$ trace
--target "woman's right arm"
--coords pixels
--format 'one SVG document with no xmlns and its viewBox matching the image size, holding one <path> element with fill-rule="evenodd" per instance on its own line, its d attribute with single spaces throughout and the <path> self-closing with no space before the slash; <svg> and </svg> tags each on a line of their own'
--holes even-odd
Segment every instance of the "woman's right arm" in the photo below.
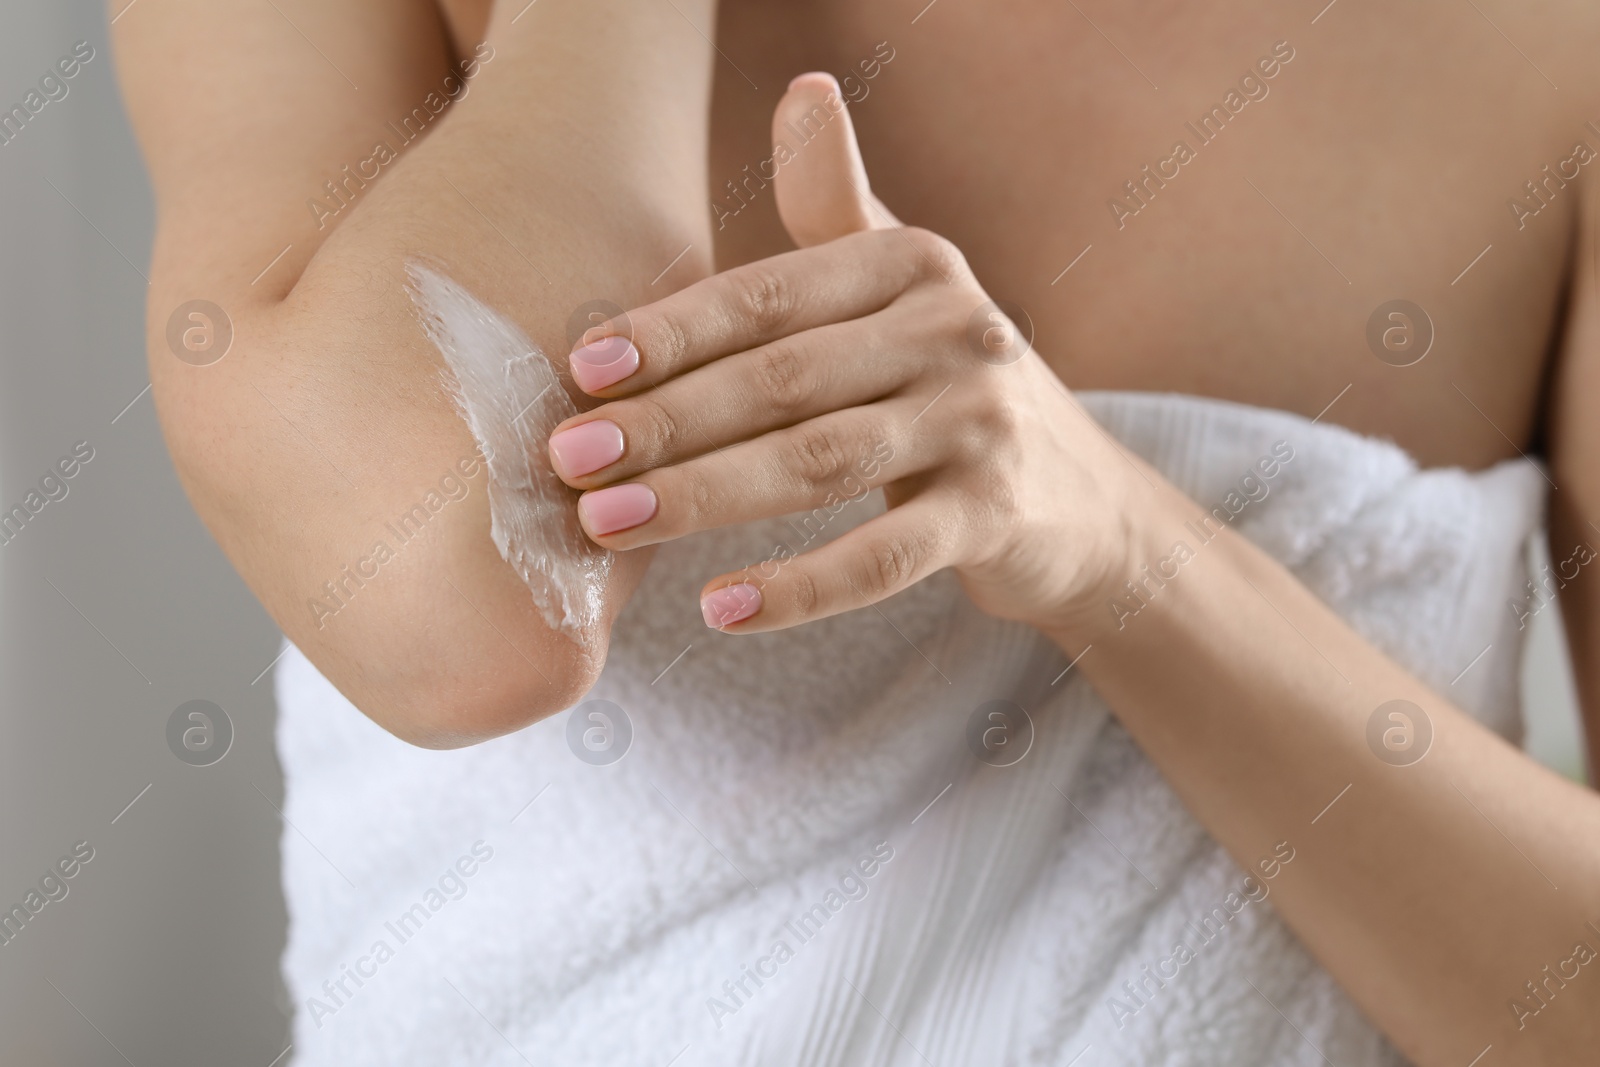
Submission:
<svg viewBox="0 0 1600 1067">
<path fill-rule="evenodd" d="M 148 356 L 158 413 L 178 471 L 197 510 L 279 626 L 353 703 L 386 729 L 414 743 L 445 748 L 504 734 L 572 704 L 592 685 L 606 654 L 547 626 L 524 583 L 492 546 L 483 464 L 456 501 L 448 491 L 476 446 L 443 385 L 445 365 L 420 328 L 406 291 L 405 261 L 423 255 L 513 321 L 562 366 L 572 313 L 593 299 L 634 307 L 710 272 L 705 166 L 711 71 L 715 0 L 514 0 L 490 15 L 485 46 L 455 45 L 437 6 L 424 0 L 366 0 L 330 5 L 311 0 L 148 0 L 124 10 L 114 27 L 122 85 L 155 185 L 158 220 L 148 305 Z M 168 319 L 192 300 L 212 301 L 232 321 L 232 348 L 210 366 L 179 358 L 168 342 Z M 606 598 L 603 634 L 642 575 L 646 556 L 620 556 Z M 421 503 L 429 518 L 396 528 Z M 355 584 L 344 569 L 376 574 Z"/>
</svg>

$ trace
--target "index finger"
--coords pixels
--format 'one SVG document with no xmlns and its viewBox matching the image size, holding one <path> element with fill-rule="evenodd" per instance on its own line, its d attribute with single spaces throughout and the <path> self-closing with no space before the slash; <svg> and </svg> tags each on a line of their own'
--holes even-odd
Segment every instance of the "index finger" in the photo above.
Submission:
<svg viewBox="0 0 1600 1067">
<path fill-rule="evenodd" d="M 923 260 L 905 231 L 883 230 L 854 233 L 813 248 L 786 253 L 733 268 L 594 328 L 568 358 L 574 380 L 584 392 L 609 398 L 629 395 L 712 361 L 815 327 L 867 316 L 889 305 L 924 269 Z"/>
</svg>

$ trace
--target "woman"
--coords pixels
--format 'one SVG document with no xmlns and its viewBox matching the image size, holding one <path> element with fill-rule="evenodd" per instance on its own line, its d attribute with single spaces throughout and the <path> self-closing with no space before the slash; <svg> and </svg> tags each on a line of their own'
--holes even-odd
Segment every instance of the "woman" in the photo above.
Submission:
<svg viewBox="0 0 1600 1067">
<path fill-rule="evenodd" d="M 650 2 L 210 5 L 175 1 L 127 10 L 116 24 L 124 81 L 161 204 L 149 310 L 154 389 L 172 452 L 197 507 L 292 643 L 279 669 L 296 1063 L 1579 1063 L 1597 1038 L 1600 802 L 1512 748 L 1518 634 L 1560 583 L 1586 706 L 1594 709 L 1593 436 L 1580 416 L 1595 373 L 1590 11 L 1147 6 Z M 508 350 L 498 372 L 555 366 L 563 381 L 492 423 L 461 354 L 488 337 Z M 582 496 L 543 516 L 582 527 L 578 546 L 510 518 L 551 472 Z M 1546 506 L 1557 579 L 1530 587 L 1519 553 Z M 555 609 L 571 588 L 595 597 L 592 619 Z M 549 432 L 547 455 L 494 443 Z"/>
</svg>

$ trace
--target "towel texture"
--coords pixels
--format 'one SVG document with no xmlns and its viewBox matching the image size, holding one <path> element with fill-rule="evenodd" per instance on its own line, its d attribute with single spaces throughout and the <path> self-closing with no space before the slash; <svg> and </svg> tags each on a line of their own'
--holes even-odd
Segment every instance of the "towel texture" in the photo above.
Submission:
<svg viewBox="0 0 1600 1067">
<path fill-rule="evenodd" d="M 704 628 L 696 597 L 707 577 L 769 557 L 778 543 L 800 548 L 816 524 L 775 520 L 666 544 L 614 632 L 609 666 L 584 705 L 508 737 L 453 753 L 415 750 L 373 726 L 291 648 L 277 667 L 280 757 L 288 781 L 282 870 L 292 923 L 283 969 L 296 1005 L 293 1062 L 302 1066 L 515 1065 L 1049 1065 L 1125 1063 L 1167 1067 L 1402 1063 L 1274 914 L 1272 904 L 1192 818 L 1061 653 L 1030 629 L 981 616 L 946 572 L 880 605 L 782 633 L 732 638 Z M 1506 603 L 1523 593 L 1525 540 L 1540 520 L 1544 480 L 1524 461 L 1477 472 L 1421 470 L 1396 446 L 1288 414 L 1172 394 L 1080 393 L 1101 425 L 1199 502 L 1232 514 L 1231 525 L 1286 565 L 1366 638 L 1496 731 L 1515 738 L 1520 632 Z M 831 517 L 818 539 L 832 538 L 882 509 L 878 493 Z M 1282 441 L 1294 454 L 1267 480 L 1256 465 Z M 1311 811 L 1293 849 L 1315 845 Z"/>
</svg>

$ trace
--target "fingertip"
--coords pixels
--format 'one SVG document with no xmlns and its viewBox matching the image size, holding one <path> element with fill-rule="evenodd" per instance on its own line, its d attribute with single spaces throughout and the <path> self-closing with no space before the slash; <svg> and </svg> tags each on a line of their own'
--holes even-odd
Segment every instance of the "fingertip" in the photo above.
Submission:
<svg viewBox="0 0 1600 1067">
<path fill-rule="evenodd" d="M 591 419 L 558 429 L 547 439 L 547 454 L 555 473 L 570 485 L 576 480 L 604 469 L 622 458 L 626 445 L 621 427 L 609 419 Z"/>
<path fill-rule="evenodd" d="M 749 582 L 743 582 L 720 587 L 703 593 L 700 602 L 703 619 L 709 628 L 721 630 L 755 616 L 763 607 L 763 597 L 759 587 Z"/>
<path fill-rule="evenodd" d="M 632 529 L 653 519 L 658 511 L 659 503 L 655 493 L 646 485 L 636 481 L 585 492 L 578 500 L 577 507 L 580 524 L 592 540 Z"/>
<path fill-rule="evenodd" d="M 776 173 L 776 200 L 780 217 L 792 240 L 803 249 L 852 233 L 875 228 L 875 203 L 857 142 L 849 110 L 837 80 L 828 72 L 812 71 L 797 76 L 774 111 L 772 129 L 774 157 L 786 160 Z"/>
<path fill-rule="evenodd" d="M 569 368 L 576 385 L 586 393 L 596 394 L 620 382 L 637 371 L 641 362 L 637 348 L 626 336 L 611 335 L 578 347 L 569 354 Z"/>
<path fill-rule="evenodd" d="M 831 73 L 824 71 L 809 71 L 796 76 L 788 85 L 787 92 L 793 92 L 803 89 L 813 87 L 824 92 L 830 91 L 838 93 L 839 85 L 836 79 Z"/>
</svg>

